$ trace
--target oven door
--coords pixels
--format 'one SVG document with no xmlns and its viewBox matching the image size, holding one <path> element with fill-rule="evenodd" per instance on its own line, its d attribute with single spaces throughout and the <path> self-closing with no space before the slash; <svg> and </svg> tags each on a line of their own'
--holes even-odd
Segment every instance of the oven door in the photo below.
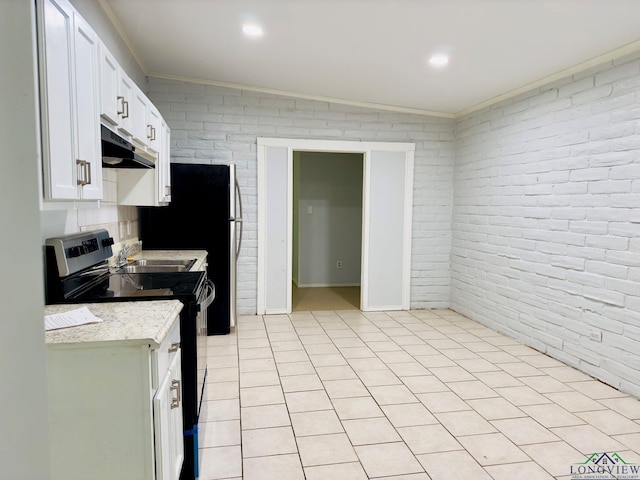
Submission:
<svg viewBox="0 0 640 480">
<path fill-rule="evenodd" d="M 215 287 L 212 281 L 207 279 L 205 285 L 200 294 L 198 300 L 196 320 L 196 342 L 197 350 L 196 354 L 197 370 L 197 390 L 199 398 L 197 400 L 196 424 L 193 427 L 194 441 L 193 445 L 194 451 L 194 463 L 193 468 L 194 478 L 198 478 L 200 470 L 200 450 L 203 446 L 203 436 L 198 434 L 201 415 L 206 415 L 206 402 L 203 401 L 204 397 L 207 374 L 207 310 L 215 298 Z"/>
<path fill-rule="evenodd" d="M 196 318 L 196 334 L 197 354 L 198 386 L 199 398 L 197 419 L 200 415 L 204 394 L 204 390 L 207 373 L 207 366 L 206 362 L 207 358 L 207 312 L 208 308 L 215 299 L 215 286 L 211 280 L 207 279 L 205 285 L 198 299 L 198 312 Z"/>
</svg>

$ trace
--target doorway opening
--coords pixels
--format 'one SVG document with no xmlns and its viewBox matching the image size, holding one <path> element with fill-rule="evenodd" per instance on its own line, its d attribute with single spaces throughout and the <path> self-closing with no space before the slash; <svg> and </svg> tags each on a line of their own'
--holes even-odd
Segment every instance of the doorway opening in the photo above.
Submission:
<svg viewBox="0 0 640 480">
<path fill-rule="evenodd" d="M 258 137 L 257 142 L 257 292 L 257 315 L 292 313 L 293 254 L 293 152 L 320 152 L 353 153 L 363 155 L 363 172 L 361 248 L 360 311 L 408 310 L 410 306 L 411 246 L 413 191 L 413 170 L 415 143 L 401 143 L 322 140 Z"/>
<path fill-rule="evenodd" d="M 293 155 L 292 283 L 292 311 L 361 309 L 360 286 L 362 274 L 363 177 L 364 157 L 363 153 L 349 153 L 293 150 Z"/>
</svg>

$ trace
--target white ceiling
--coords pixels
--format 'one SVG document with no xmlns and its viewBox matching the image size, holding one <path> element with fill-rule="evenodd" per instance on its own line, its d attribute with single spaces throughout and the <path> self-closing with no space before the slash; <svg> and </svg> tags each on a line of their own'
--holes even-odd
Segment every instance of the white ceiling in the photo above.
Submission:
<svg viewBox="0 0 640 480">
<path fill-rule="evenodd" d="M 640 48 L 640 1 L 636 0 L 101 0 L 102 5 L 117 19 L 129 45 L 148 75 L 172 76 L 245 86 L 299 95 L 451 114 L 460 113 L 577 66 L 586 67 L 593 58 L 608 59 Z M 452 60 L 448 66 L 438 70 L 428 65 L 429 55 L 443 49 L 449 50 Z M 245 20 L 259 21 L 265 31 L 262 39 L 248 38 L 240 31 Z"/>
</svg>

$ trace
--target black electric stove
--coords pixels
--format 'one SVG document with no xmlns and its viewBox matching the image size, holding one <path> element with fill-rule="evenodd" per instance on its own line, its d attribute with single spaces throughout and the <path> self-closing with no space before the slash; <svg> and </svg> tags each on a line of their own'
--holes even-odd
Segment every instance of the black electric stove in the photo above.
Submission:
<svg viewBox="0 0 640 480">
<path fill-rule="evenodd" d="M 187 300 L 197 300 L 198 292 L 201 291 L 206 280 L 206 272 L 152 273 L 121 273 L 113 272 L 103 279 L 99 279 L 93 286 L 72 296 L 75 304 L 79 300 L 90 302 L 143 300 L 156 300 L 160 297 L 169 297 Z"/>
<path fill-rule="evenodd" d="M 112 257 L 113 240 L 105 229 L 47 239 L 45 249 L 45 287 L 47 304 L 115 302 L 176 299 L 184 303 L 180 316 L 182 377 L 183 393 L 184 459 L 181 480 L 197 479 L 199 472 L 199 444 L 203 441 L 198 435 L 198 423 L 204 396 L 206 373 L 207 308 L 215 297 L 215 287 L 207 278 L 206 272 L 164 272 L 128 273 L 122 268 L 110 268 L 107 261 Z"/>
</svg>

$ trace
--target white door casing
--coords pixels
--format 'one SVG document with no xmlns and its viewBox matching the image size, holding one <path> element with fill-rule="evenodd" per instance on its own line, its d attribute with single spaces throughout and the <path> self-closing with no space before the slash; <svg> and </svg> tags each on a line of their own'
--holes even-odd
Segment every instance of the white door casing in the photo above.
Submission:
<svg viewBox="0 0 640 480">
<path fill-rule="evenodd" d="M 410 216 L 409 220 L 409 231 L 405 232 L 406 221 L 404 212 L 412 206 L 407 206 L 405 200 L 406 177 L 409 171 L 405 158 L 407 153 L 400 151 L 373 150 L 367 153 L 365 160 L 364 204 L 363 211 L 370 214 L 364 214 L 363 257 L 363 266 L 361 292 L 361 304 L 367 306 L 366 310 L 403 310 L 405 303 L 405 295 L 410 291 L 403 274 L 406 268 L 405 259 L 410 260 Z M 405 233 L 408 233 L 409 243 L 405 246 Z"/>
<path fill-rule="evenodd" d="M 364 157 L 361 298 L 361 311 L 408 310 L 410 306 L 411 232 L 412 219 L 414 143 L 358 142 L 271 138 L 258 138 L 258 263 L 257 314 L 291 313 L 293 211 L 293 151 L 311 151 L 353 153 L 362 153 Z"/>
<path fill-rule="evenodd" d="M 293 170 L 292 151 L 288 146 L 264 146 L 259 143 L 258 150 L 258 305 L 258 312 L 279 313 L 287 313 L 291 311 L 292 249 L 292 174 Z"/>
</svg>

